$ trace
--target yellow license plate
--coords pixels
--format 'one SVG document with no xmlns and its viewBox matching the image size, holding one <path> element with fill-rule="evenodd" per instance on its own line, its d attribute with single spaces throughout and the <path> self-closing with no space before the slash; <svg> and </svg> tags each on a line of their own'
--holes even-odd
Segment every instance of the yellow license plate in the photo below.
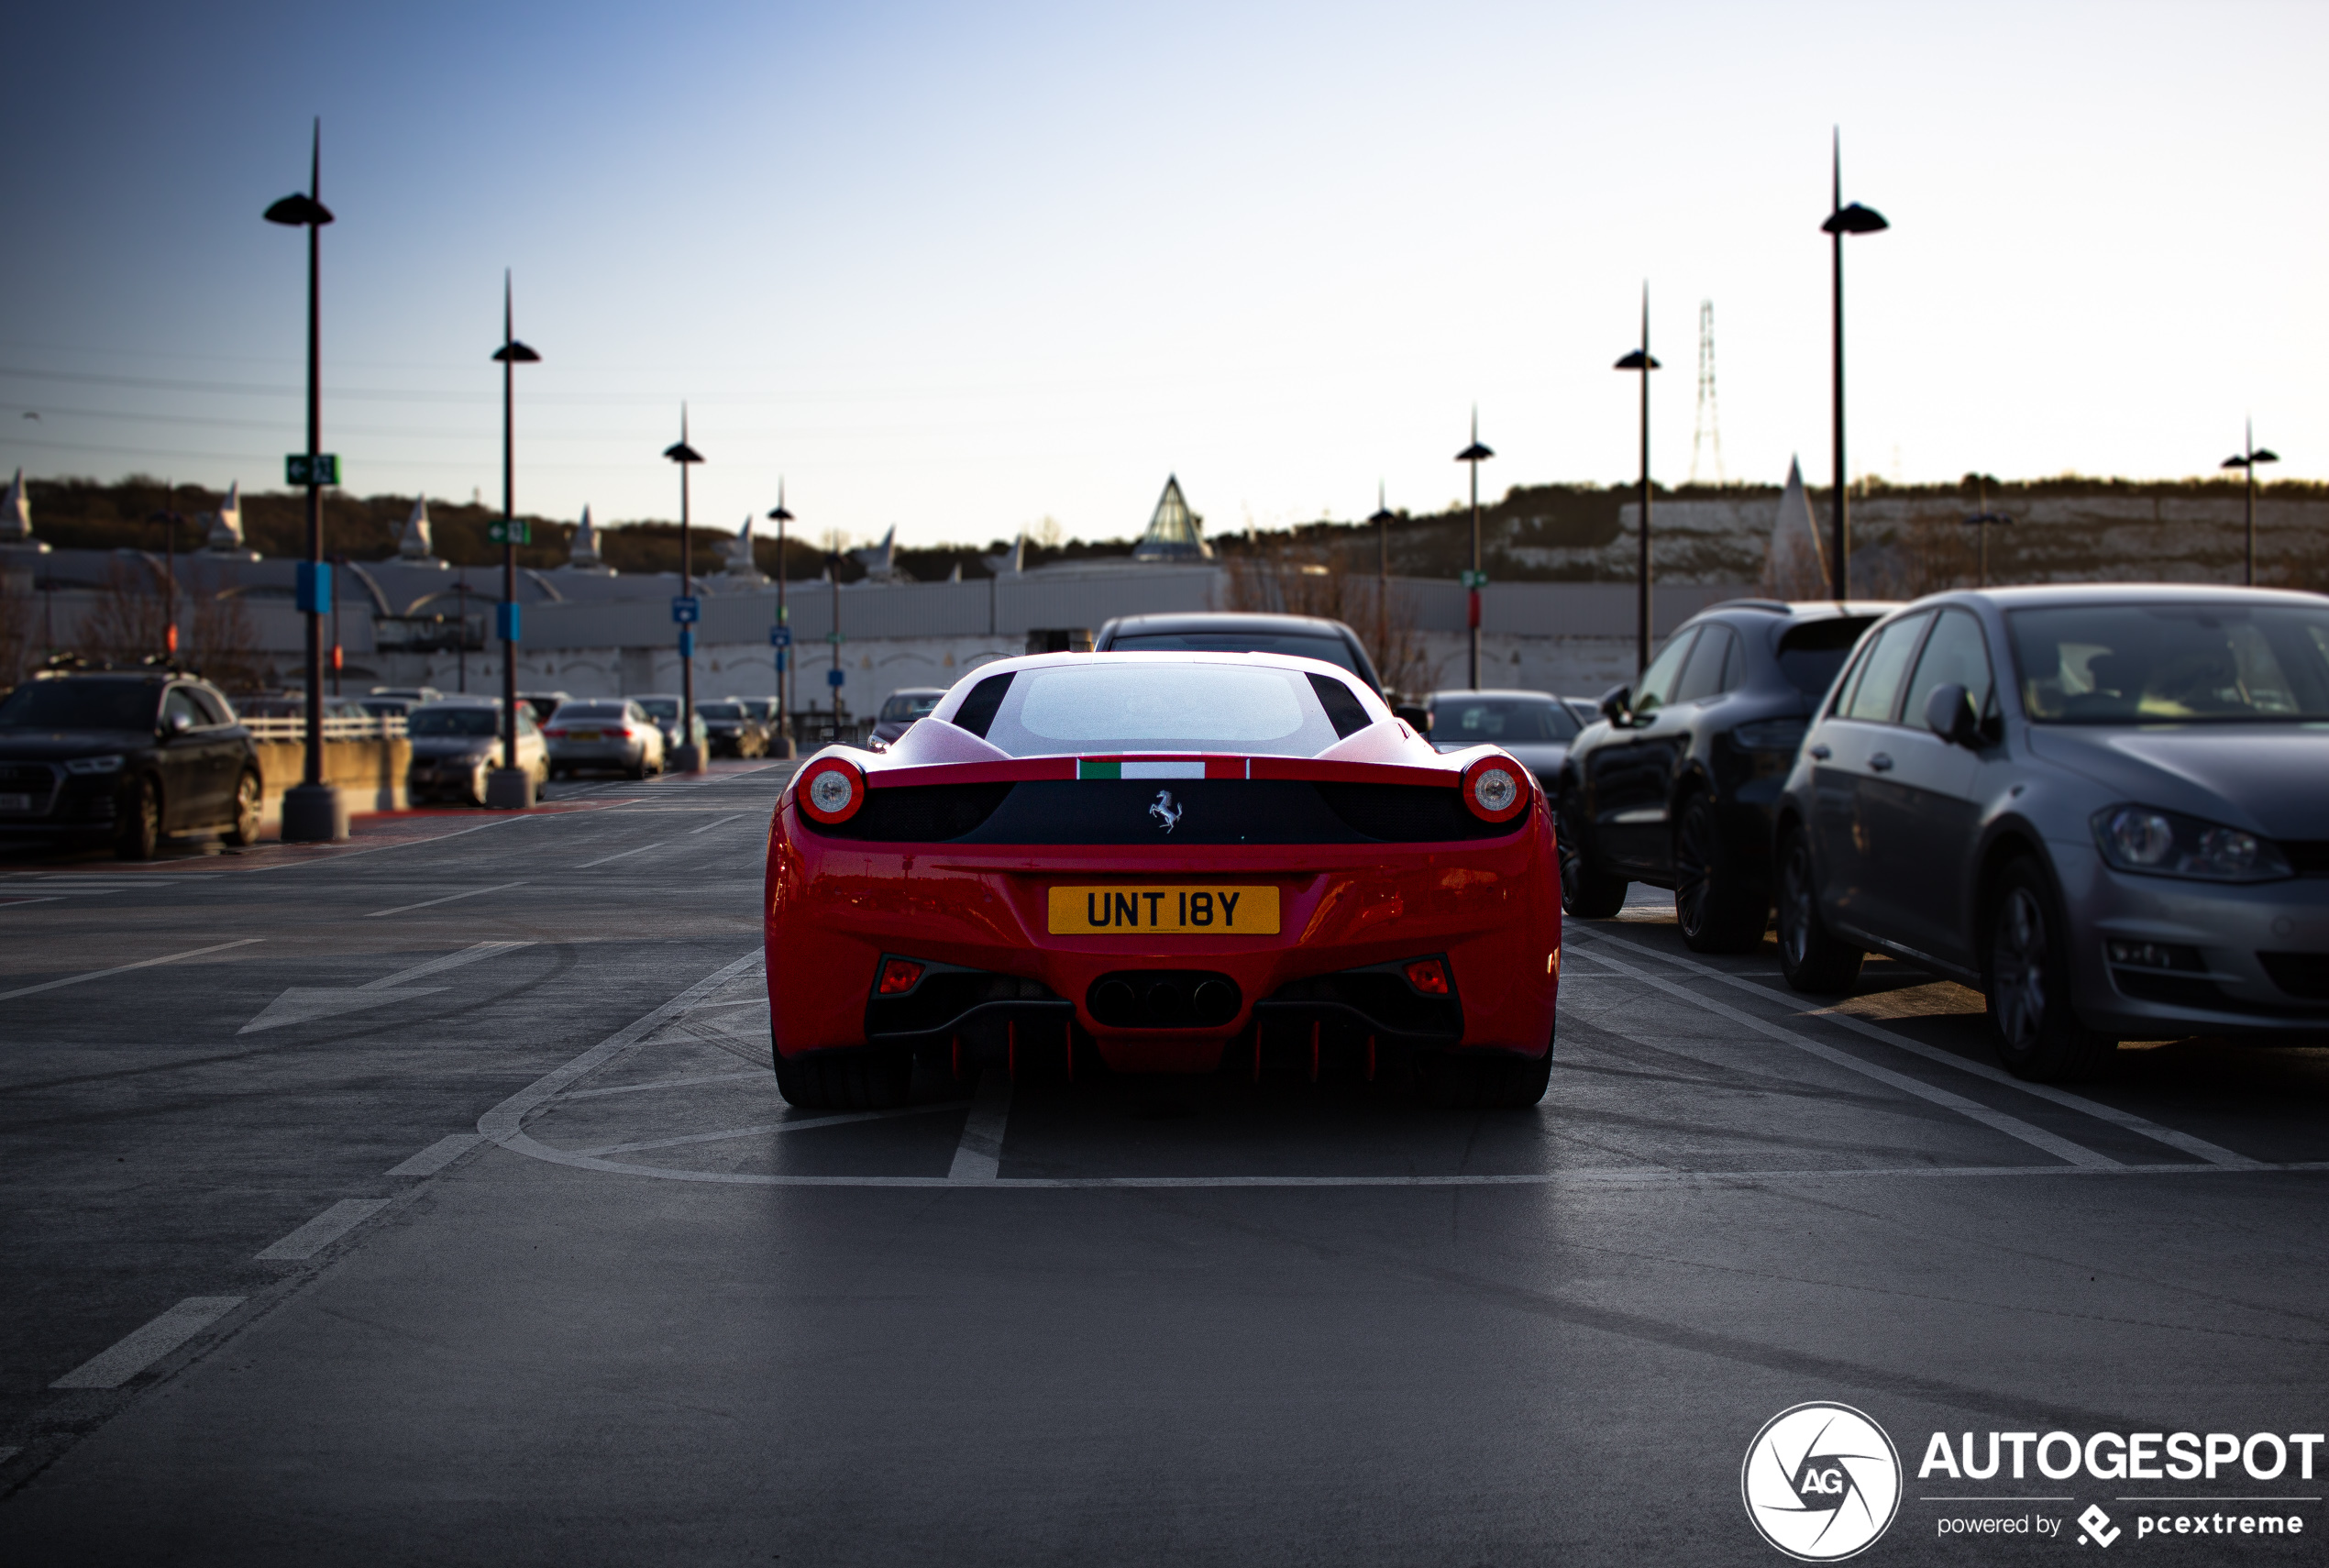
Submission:
<svg viewBox="0 0 2329 1568">
<path fill-rule="evenodd" d="M 602 738 L 602 732 L 595 730 L 578 730 L 571 732 L 571 738 L 578 740 L 595 741 Z"/>
<path fill-rule="evenodd" d="M 1053 887 L 1048 893 L 1048 930 L 1053 934 L 1174 934 L 1275 935 L 1280 929 L 1279 889 L 1274 886 L 1118 887 Z"/>
</svg>

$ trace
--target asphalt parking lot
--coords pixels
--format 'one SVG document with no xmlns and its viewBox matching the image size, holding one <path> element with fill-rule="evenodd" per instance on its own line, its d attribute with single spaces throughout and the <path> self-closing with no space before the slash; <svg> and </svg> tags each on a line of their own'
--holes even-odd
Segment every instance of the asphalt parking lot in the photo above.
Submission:
<svg viewBox="0 0 2329 1568">
<path fill-rule="evenodd" d="M 1661 895 L 1567 930 L 1553 1087 L 1529 1113 L 1424 1111 L 1350 1083 L 1031 1079 L 875 1114 L 793 1112 L 771 1082 L 756 907 L 766 818 L 786 767 L 742 763 L 706 777 L 563 790 L 546 812 L 399 818 L 343 846 L 177 853 L 145 867 L 17 854 L 0 863 L 0 1535 L 12 1562 L 1456 1563 L 1777 1562 L 1741 1505 L 1741 1458 L 1774 1414 L 1809 1400 L 1849 1404 L 1884 1428 L 1905 1466 L 1896 1517 L 1865 1561 L 1991 1562 L 2078 1551 L 2090 1506 L 2121 1553 L 2192 1563 L 2320 1555 L 2323 1452 L 2263 1480 L 2233 1466 L 2194 1482 L 1919 1474 L 1930 1434 L 2323 1431 L 2329 1055 L 2188 1041 L 2125 1047 L 2107 1079 L 2061 1089 L 2018 1084 L 1993 1067 L 1973 994 L 1881 962 L 1833 1009 L 1787 993 L 1772 953 L 1705 961 L 1683 951 Z M 2135 1519 L 2165 1507 L 2301 1519 L 2296 1537 L 2136 1535 Z M 2026 1533 L 1958 1535 L 1948 1520 L 2024 1518 Z"/>
</svg>

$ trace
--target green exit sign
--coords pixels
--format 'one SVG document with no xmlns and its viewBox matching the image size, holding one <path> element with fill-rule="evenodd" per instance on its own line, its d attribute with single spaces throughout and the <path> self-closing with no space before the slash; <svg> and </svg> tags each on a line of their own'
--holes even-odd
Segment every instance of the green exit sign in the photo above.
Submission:
<svg viewBox="0 0 2329 1568">
<path fill-rule="evenodd" d="M 530 524 L 524 520 L 493 520 L 488 524 L 489 543 L 522 546 L 530 544 Z"/>
<path fill-rule="evenodd" d="M 1488 574 L 1484 570 L 1465 570 L 1461 573 L 1461 585 L 1467 590 L 1484 589 L 1488 583 Z"/>
<path fill-rule="evenodd" d="M 337 454 L 291 454 L 286 457 L 286 483 L 293 486 L 336 485 L 340 482 Z"/>
</svg>

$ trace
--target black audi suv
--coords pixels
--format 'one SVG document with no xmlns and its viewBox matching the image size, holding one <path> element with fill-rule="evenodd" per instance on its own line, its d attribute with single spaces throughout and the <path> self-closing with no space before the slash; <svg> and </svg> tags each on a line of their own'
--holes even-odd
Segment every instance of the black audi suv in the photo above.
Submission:
<svg viewBox="0 0 2329 1568">
<path fill-rule="evenodd" d="M 1602 717 L 1571 742 L 1555 792 L 1564 908 L 1573 917 L 1606 918 L 1617 912 L 1633 880 L 1674 890 L 1677 922 L 1689 947 L 1703 952 L 1745 951 L 1761 941 L 1772 905 L 1771 837 L 1774 809 L 1814 710 L 1865 629 L 1895 606 L 1886 602 L 1786 602 L 1752 599 L 1717 603 L 1690 620 L 1672 636 L 1634 685 L 1616 687 L 1600 701 Z"/>
</svg>

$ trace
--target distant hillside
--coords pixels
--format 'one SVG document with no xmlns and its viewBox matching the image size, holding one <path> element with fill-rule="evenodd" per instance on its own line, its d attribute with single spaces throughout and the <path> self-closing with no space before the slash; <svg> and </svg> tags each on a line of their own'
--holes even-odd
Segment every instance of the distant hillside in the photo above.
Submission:
<svg viewBox="0 0 2329 1568">
<path fill-rule="evenodd" d="M 2067 478 L 1988 485 L 1987 505 L 2016 519 L 2013 526 L 1992 529 L 1990 575 L 1992 582 L 2105 580 L 2237 581 L 2241 571 L 2243 490 L 2236 478 L 2185 482 Z M 1495 580 L 1630 580 L 1635 571 L 1637 487 L 1517 486 L 1482 512 L 1483 561 Z M 1891 486 L 1868 481 L 1856 489 L 1852 504 L 1854 581 L 1871 593 L 1920 592 L 1975 580 L 1977 533 L 1962 521 L 1976 510 L 1972 486 Z M 1653 488 L 1653 565 L 1660 580 L 1676 582 L 1759 582 L 1782 495 L 1777 486 Z M 2295 481 L 2259 486 L 2257 507 L 2259 580 L 2268 583 L 2329 591 L 2329 485 Z M 1400 517 L 1389 526 L 1390 570 L 1396 574 L 1450 579 L 1470 565 L 1470 509 Z M 1286 530 L 1215 539 L 1217 548 L 1330 553 L 1344 569 L 1371 574 L 1377 561 L 1376 532 L 1369 525 L 1324 522 Z M 1826 491 L 1815 490 L 1809 509 L 1825 540 L 1829 513 Z"/>
<path fill-rule="evenodd" d="M 2238 480 L 2141 481 L 2069 477 L 1990 485 L 1987 502 L 2017 521 L 1992 534 L 1992 582 L 2107 579 L 2235 582 L 2240 573 L 2242 488 Z M 1483 509 L 1484 563 L 1494 580 L 1631 580 L 1635 486 L 1518 485 Z M 1893 486 L 1865 480 L 1854 499 L 1854 584 L 1871 592 L 1915 592 L 1974 580 L 1973 496 L 1970 486 Z M 1654 569 L 1662 581 L 1760 582 L 1782 492 L 1776 487 L 1737 485 L 1653 491 Z M 160 548 L 161 481 L 136 477 L 110 485 L 78 480 L 29 481 L 35 533 L 57 547 Z M 2290 480 L 2258 489 L 2259 577 L 2266 582 L 2329 591 L 2329 485 Z M 1389 526 L 1389 570 L 1397 575 L 1451 579 L 1470 566 L 1468 507 L 1396 518 Z M 1214 536 L 1217 552 L 1312 555 L 1363 575 L 1376 569 L 1376 530 L 1363 524 L 1322 521 L 1286 530 Z M 326 550 L 361 560 L 392 557 L 413 497 L 326 494 Z M 670 521 L 604 523 L 599 532 L 605 560 L 624 572 L 677 571 L 679 529 Z M 243 496 L 246 538 L 264 554 L 294 557 L 304 548 L 304 495 L 270 491 Z M 430 502 L 436 551 L 454 565 L 490 566 L 500 559 L 485 535 L 495 508 Z M 1000 541 L 899 548 L 898 567 L 920 580 L 989 575 L 981 558 L 1010 548 Z M 519 552 L 520 564 L 545 569 L 567 562 L 573 524 L 532 517 L 534 543 Z M 1027 566 L 1129 555 L 1130 541 L 1027 546 Z M 179 532 L 181 548 L 198 547 L 204 530 L 194 517 L 219 505 L 220 493 L 181 485 L 166 499 L 190 520 Z M 794 581 L 821 576 L 826 561 L 815 542 L 788 539 L 786 575 Z M 698 569 L 715 568 L 727 531 L 691 529 Z M 776 540 L 756 537 L 755 560 L 770 576 L 778 569 Z M 1826 492 L 1814 491 L 1810 509 L 1826 536 Z M 865 569 L 844 555 L 838 576 L 856 581 Z"/>
</svg>

